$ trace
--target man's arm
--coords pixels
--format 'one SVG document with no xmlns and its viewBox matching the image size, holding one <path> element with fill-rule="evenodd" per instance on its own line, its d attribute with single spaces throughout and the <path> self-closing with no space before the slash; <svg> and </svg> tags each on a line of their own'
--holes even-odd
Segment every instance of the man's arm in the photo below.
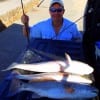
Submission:
<svg viewBox="0 0 100 100">
<path fill-rule="evenodd" d="M 27 37 L 29 36 L 29 17 L 26 15 L 22 15 L 21 20 L 23 24 L 22 30 L 24 35 Z"/>
</svg>

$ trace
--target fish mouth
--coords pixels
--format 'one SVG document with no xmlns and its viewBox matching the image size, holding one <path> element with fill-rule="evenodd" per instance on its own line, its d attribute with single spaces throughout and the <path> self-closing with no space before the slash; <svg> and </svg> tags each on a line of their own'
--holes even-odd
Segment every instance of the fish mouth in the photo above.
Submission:
<svg viewBox="0 0 100 100">
<path fill-rule="evenodd" d="M 96 94 L 100 93 L 99 92 L 99 90 L 95 88 L 94 88 L 92 92 Z"/>
</svg>

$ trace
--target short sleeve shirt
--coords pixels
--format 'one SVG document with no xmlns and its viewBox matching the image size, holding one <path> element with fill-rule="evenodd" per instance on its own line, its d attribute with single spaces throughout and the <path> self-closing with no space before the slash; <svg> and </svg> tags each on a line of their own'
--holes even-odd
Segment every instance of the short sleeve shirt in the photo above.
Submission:
<svg viewBox="0 0 100 100">
<path fill-rule="evenodd" d="M 70 40 L 74 38 L 81 38 L 81 35 L 77 28 L 76 24 L 64 18 L 63 19 L 63 24 L 58 34 L 56 34 L 54 29 L 52 25 L 52 19 L 50 19 L 52 18 L 48 19 L 44 21 L 40 22 L 36 24 L 31 27 L 30 28 L 30 38 L 39 38 L 46 39 L 61 40 Z"/>
</svg>

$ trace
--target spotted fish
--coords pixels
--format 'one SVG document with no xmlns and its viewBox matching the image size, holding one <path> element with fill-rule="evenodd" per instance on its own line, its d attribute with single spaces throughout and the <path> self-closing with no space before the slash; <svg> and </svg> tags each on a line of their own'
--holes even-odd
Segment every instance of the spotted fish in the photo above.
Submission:
<svg viewBox="0 0 100 100">
<path fill-rule="evenodd" d="M 94 87 L 89 85 L 83 84 L 85 85 L 76 83 L 61 81 L 62 82 L 53 81 L 49 81 L 33 82 L 25 82 L 17 79 L 13 79 L 15 80 L 12 80 L 12 82 L 7 96 L 10 97 L 16 95 L 18 93 L 22 93 L 20 92 L 27 91 L 32 92 L 36 94 L 40 97 L 46 97 L 54 99 L 81 99 L 79 98 L 86 99 L 93 98 L 97 96 L 98 92 L 98 90 Z"/>
</svg>

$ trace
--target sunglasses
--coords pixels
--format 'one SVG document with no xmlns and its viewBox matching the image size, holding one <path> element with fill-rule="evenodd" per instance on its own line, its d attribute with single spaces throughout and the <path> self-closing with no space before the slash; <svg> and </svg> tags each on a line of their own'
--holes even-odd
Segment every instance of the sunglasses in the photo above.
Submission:
<svg viewBox="0 0 100 100">
<path fill-rule="evenodd" d="M 65 9 L 61 8 L 55 8 L 51 7 L 49 10 L 51 11 L 49 12 L 58 12 L 59 13 L 63 11 Z"/>
</svg>

